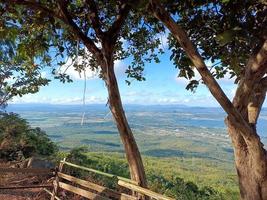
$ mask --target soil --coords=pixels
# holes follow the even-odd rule
[[[15,168],[21,165],[17,162],[6,162],[0,161],[0,187],[18,186],[37,185],[43,185],[43,184],[47,185],[52,182],[51,177],[50,177],[46,175],[40,175],[36,176],[27,174],[17,173],[16,174],[8,173],[7,174],[1,173],[1,168]],[[41,200],[50,199],[49,195],[42,189],[44,188],[29,188],[25,189],[0,189],[0,200]]]

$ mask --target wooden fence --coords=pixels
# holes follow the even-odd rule
[[[125,200],[137,200],[138,198],[134,196],[113,190],[103,186],[98,185],[89,181],[83,180],[69,175],[62,172],[64,164],[65,165],[76,168],[91,172],[117,180],[117,184],[120,186],[131,190],[142,195],[144,195],[153,199],[162,200],[175,200],[173,199],[157,193],[145,188],[138,186],[137,182],[126,178],[107,173],[97,170],[81,166],[68,162],[65,159],[61,161],[53,183],[54,187],[52,192],[46,189],[44,190],[51,195],[51,200],[61,200],[58,196],[58,192],[59,188],[79,195],[92,200],[108,200],[112,199]]]

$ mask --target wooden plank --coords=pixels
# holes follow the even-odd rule
[[[46,189],[43,190],[52,196],[53,194],[53,193]],[[53,197],[57,200],[61,200],[59,197],[55,196]]]
[[[175,199],[168,197],[165,196],[157,193],[145,188],[143,188],[139,186],[134,185],[130,183],[124,182],[126,181],[119,180],[117,184],[121,186],[137,192],[153,198],[159,200],[175,200]]]
[[[116,191],[110,189],[103,186],[98,185],[94,183],[77,178],[63,173],[61,173],[59,171],[58,175],[59,177],[69,181],[80,185],[98,192],[105,195],[106,196],[115,198],[121,200],[137,200],[137,197],[135,197],[122,193],[120,193]]]
[[[93,193],[80,188],[75,187],[71,185],[61,182],[59,182],[59,187],[66,190],[79,195],[89,199],[98,200],[110,200],[109,198],[103,197],[97,194],[95,194]]]
[[[70,166],[81,169],[87,171],[95,173],[101,175],[106,176],[110,178],[117,178],[118,180],[122,180],[129,183],[137,185],[139,184],[137,182],[127,178],[122,177],[107,173],[101,171],[86,167],[81,166],[71,163],[64,161],[62,161],[60,162]]]
[[[51,188],[54,186],[50,185],[26,185],[20,186],[22,185],[17,185],[15,186],[0,186],[0,189],[20,189],[35,188]]]
[[[40,168],[0,168],[0,174],[11,173],[15,174],[18,173],[32,174],[36,175],[40,174],[44,175],[42,174],[52,174],[53,172],[54,171],[50,169]]]
[[[64,163],[60,162],[59,165],[58,171],[56,172],[56,176],[54,181],[53,182],[54,187],[53,190],[52,195],[50,200],[55,200],[55,198],[58,194],[58,189],[59,185],[58,187],[59,182],[59,178],[57,174],[57,173],[62,171],[63,169],[63,167]],[[66,158],[64,158],[63,160],[65,163]]]

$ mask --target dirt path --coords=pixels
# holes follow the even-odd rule
[[[44,200],[46,199],[44,195],[46,194],[41,190],[43,189],[17,189],[15,190],[0,190],[0,199],[7,200]]]
[[[6,174],[0,173],[0,187],[15,186],[37,185],[39,185],[43,184],[47,185],[50,177],[48,177],[44,175],[37,176],[18,173],[14,174],[10,173]],[[44,200],[49,199],[49,198],[44,190],[43,192],[43,188],[29,188],[25,189],[0,189],[0,200]],[[14,167],[13,165],[9,165],[8,163],[0,163],[0,168],[5,168]]]
[[[43,188],[28,188],[24,189],[0,189],[0,200],[42,200],[49,199],[49,198],[44,190],[43,192]],[[16,174],[16,176],[2,177],[4,176],[0,177],[0,181],[2,183],[0,186],[4,187],[9,186],[19,186],[32,185],[36,185],[47,184],[47,178],[45,177],[41,177],[27,176],[19,174]]]

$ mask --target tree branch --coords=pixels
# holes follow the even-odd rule
[[[249,98],[249,102],[247,106],[247,110],[248,120],[251,125],[256,129],[256,126],[259,115],[266,97],[267,85],[267,77],[263,77],[259,82],[254,85],[254,89],[253,89]]]
[[[267,72],[267,40],[265,40],[257,54],[251,55],[247,63],[244,77],[241,79],[233,101],[234,106],[238,108],[240,112],[242,112],[244,116],[246,113],[246,105],[247,107],[249,97],[255,86]],[[244,101],[244,99],[246,100],[248,101]]]
[[[164,23],[164,24],[170,31],[179,43],[193,63],[200,74],[204,82],[209,89],[212,94],[229,116],[230,119],[235,122],[238,129],[241,130],[242,135],[246,141],[246,142],[251,148],[255,148],[254,145],[254,140],[259,140],[258,136],[254,134],[254,132],[249,125],[244,119],[231,102],[225,94],[221,88],[208,69],[203,59],[200,55],[196,48],[190,40],[186,33],[181,26],[178,25],[164,8],[158,0],[150,0],[150,4],[149,6],[153,13],[155,17]]]
[[[101,40],[103,37],[103,33],[101,29],[101,23],[99,17],[98,9],[96,4],[94,0],[86,0],[86,3],[89,5],[91,13],[88,13],[89,19],[91,20],[93,29],[95,30],[97,37],[99,37]]]
[[[101,52],[96,46],[92,40],[84,34],[81,30],[75,23],[72,19],[72,18],[68,11],[66,7],[66,1],[64,0],[59,0],[59,5],[63,15],[67,23],[70,27],[76,36],[83,41],[85,45],[92,54],[96,57],[98,61],[100,61],[102,60],[102,56]]]
[[[267,40],[265,40],[262,45],[260,49],[257,54],[251,56],[248,62],[247,67],[250,73],[250,74],[262,71],[267,70],[267,65],[265,65],[267,62]],[[265,74],[266,72],[267,71],[263,72]]]
[[[264,81],[256,85],[252,95],[251,95],[249,103],[247,107],[248,113],[248,119],[249,123],[255,128],[256,131],[256,126],[259,115],[263,104],[265,100],[266,96],[267,85],[263,86],[264,82]],[[267,78],[265,81],[265,84],[267,84]]]
[[[107,32],[107,35],[110,37],[111,41],[113,44],[114,45],[118,38],[119,32],[127,17],[130,11],[131,7],[131,6],[125,3],[125,4],[122,5],[118,15],[115,21],[112,25]]]
[[[16,5],[22,5],[39,10],[46,13],[49,16],[57,18],[64,22],[65,24],[69,26],[77,37],[83,41],[85,45],[92,54],[97,57],[98,60],[101,60],[102,58],[100,51],[96,46],[93,41],[84,34],[74,22],[71,17],[69,13],[66,8],[66,1],[64,0],[58,0],[62,15],[52,10],[37,2],[21,0],[10,0],[9,3]]]

